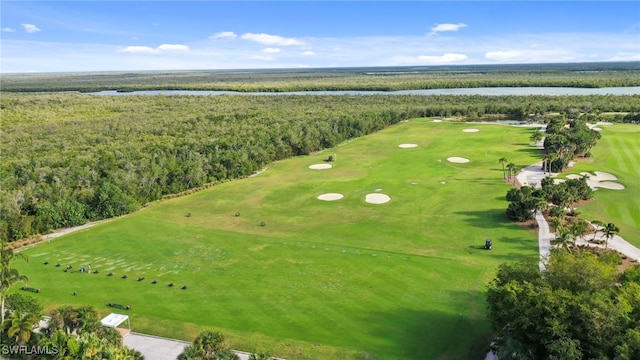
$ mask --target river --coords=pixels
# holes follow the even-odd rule
[[[286,92],[248,92],[226,91],[184,90],[152,90],[125,92],[120,92],[113,90],[88,93],[92,95],[107,96],[155,95],[180,95],[203,96],[236,95],[256,95],[271,96],[294,95],[470,95],[493,96],[524,96],[541,95],[552,96],[575,95],[640,95],[640,87],[618,87],[596,88],[550,87],[482,87],[480,88],[427,89],[422,90],[380,91],[308,91]]]

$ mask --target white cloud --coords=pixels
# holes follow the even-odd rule
[[[467,60],[468,56],[464,54],[452,53],[446,53],[439,56],[431,56],[423,55],[418,57],[418,61],[421,63],[430,64],[441,64],[458,63]]]
[[[250,33],[246,33],[240,36],[243,39],[256,42],[267,45],[290,46],[295,46],[306,45],[303,41],[297,39],[291,38],[285,38],[277,35],[273,35],[261,33],[259,34]]]
[[[267,53],[278,53],[282,50],[278,48],[266,48],[262,50],[262,52]]]
[[[189,51],[189,47],[185,45],[179,44],[162,44],[155,48],[147,46],[128,46],[124,48],[119,49],[120,52],[135,54],[157,54],[171,52],[185,52]]]
[[[36,25],[30,24],[21,24],[25,32],[29,33],[33,33],[41,31]]]
[[[209,38],[213,40],[220,39],[234,39],[238,36],[233,32],[229,31],[224,31],[226,32],[219,32],[212,35]]]
[[[2,31],[5,32],[10,32],[8,33],[16,32],[16,30],[12,28],[8,27],[6,27],[2,28]]]
[[[250,59],[254,60],[269,61],[275,61],[276,59],[276,58],[270,55],[252,55],[254,56],[250,56]]]
[[[519,50],[508,50],[506,51],[493,51],[485,53],[485,58],[492,60],[495,60],[503,62],[517,61],[526,58],[526,52]]]
[[[467,27],[467,25],[463,23],[454,24],[448,23],[444,23],[446,24],[439,24],[435,26],[430,29],[432,31],[428,34],[430,35],[434,35],[440,32],[455,31],[457,31],[462,28]]]
[[[605,60],[610,61],[640,61],[640,53],[619,53]]]
[[[315,52],[308,50],[310,51],[306,51],[302,52],[302,55],[307,56],[311,56],[315,55]]]
[[[485,53],[485,59],[506,63],[512,63],[519,62],[526,63],[549,62],[563,62],[575,60],[578,57],[589,57],[591,56],[578,55],[566,50],[519,50],[516,49],[512,50],[489,51]]]
[[[185,45],[179,44],[162,44],[156,48],[160,51],[176,51],[181,52],[190,50],[189,49],[189,47]]]
[[[153,53],[157,53],[157,50],[147,46],[128,46],[119,50],[122,52],[131,53],[147,53],[151,54]]]

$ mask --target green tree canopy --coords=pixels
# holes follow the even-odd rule
[[[501,265],[495,279],[489,282],[487,296],[489,317],[496,335],[495,342],[500,359],[636,359],[640,357],[639,327],[640,323],[640,285],[635,276],[623,276],[624,281],[619,282],[615,258],[605,256],[601,258],[589,252],[575,252],[555,251],[543,273],[538,272],[537,265],[531,262],[520,262]],[[637,272],[637,268],[629,271]]]

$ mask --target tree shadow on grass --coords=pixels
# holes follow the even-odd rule
[[[386,356],[375,356],[387,353],[391,358],[406,359],[484,359],[490,345],[490,330],[488,321],[485,316],[484,302],[478,301],[478,297],[485,296],[477,291],[453,291],[449,293],[450,303],[446,306],[453,310],[449,312],[430,310],[425,311],[400,308],[391,313],[374,313],[367,316],[366,322],[371,324],[368,330],[370,337],[385,339],[391,346],[383,346],[378,349],[373,348],[364,350],[372,355],[372,359]],[[449,305],[454,302],[454,306]]]
[[[459,211],[454,213],[461,216],[461,220],[466,222],[473,227],[482,228],[510,227],[514,226],[512,221],[508,220],[505,214],[505,209],[493,209],[478,211]]]

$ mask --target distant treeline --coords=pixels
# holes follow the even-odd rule
[[[200,90],[258,92],[357,90],[366,91],[388,91],[425,89],[495,87],[572,87],[591,88],[640,86],[640,62],[607,63],[498,65],[357,68],[315,69],[296,69],[225,71],[158,71],[136,72],[13,74],[3,74],[1,90],[16,92],[69,91],[94,92],[104,90],[134,91],[141,90]]]
[[[249,175],[274,161],[332,147],[349,139],[372,133],[407,119],[428,116],[483,118],[545,119],[568,116],[596,120],[606,115],[638,120],[640,112],[640,96],[377,96],[143,96],[109,97],[65,93],[43,94],[2,93],[0,104],[1,133],[0,194],[0,237],[13,240],[38,233],[129,213],[148,202],[208,184]]]

